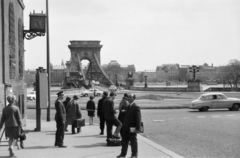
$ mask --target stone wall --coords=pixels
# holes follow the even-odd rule
[[[130,89],[130,90],[143,91],[152,91],[167,92],[187,92],[187,87],[150,87],[146,88],[142,87],[135,87],[131,86]]]

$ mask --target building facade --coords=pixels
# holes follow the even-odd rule
[[[1,0],[0,5],[0,62],[1,66],[0,67],[0,118],[2,113],[2,109],[7,105],[6,97],[11,93],[15,95],[17,100],[16,101],[16,105],[20,108],[21,116],[22,114],[23,124],[27,123],[26,122],[26,95],[27,91],[26,88],[26,84],[24,80],[24,66],[25,62],[24,57],[24,46],[23,25],[24,27],[23,20],[23,12],[25,7],[22,0]]]
[[[63,86],[64,81],[66,74],[66,67],[63,61],[62,61],[61,65],[52,65],[52,63],[50,67],[51,79],[51,86]]]
[[[125,82],[125,78],[126,79],[129,72],[133,73],[133,76],[136,80],[137,78],[135,67],[134,65],[121,65],[115,60],[113,60],[108,63],[110,64],[102,65],[102,67],[106,74],[113,83],[117,82],[115,81],[121,82]]]

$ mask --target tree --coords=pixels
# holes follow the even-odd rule
[[[224,85],[227,84],[229,84],[231,88],[237,90],[239,89],[240,79],[240,61],[236,59],[233,59],[229,61],[228,65],[221,67],[219,73],[218,72],[218,77],[222,80]]]

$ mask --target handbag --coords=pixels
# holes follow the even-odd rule
[[[20,129],[20,137],[19,135],[20,141],[26,140],[26,135],[23,129],[22,128],[21,126]]]

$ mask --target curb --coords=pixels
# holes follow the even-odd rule
[[[151,146],[160,151],[161,151],[166,154],[172,157],[173,158],[185,158],[171,151],[156,143],[152,141],[147,138],[143,137],[145,136],[138,135],[139,138],[147,144]]]

